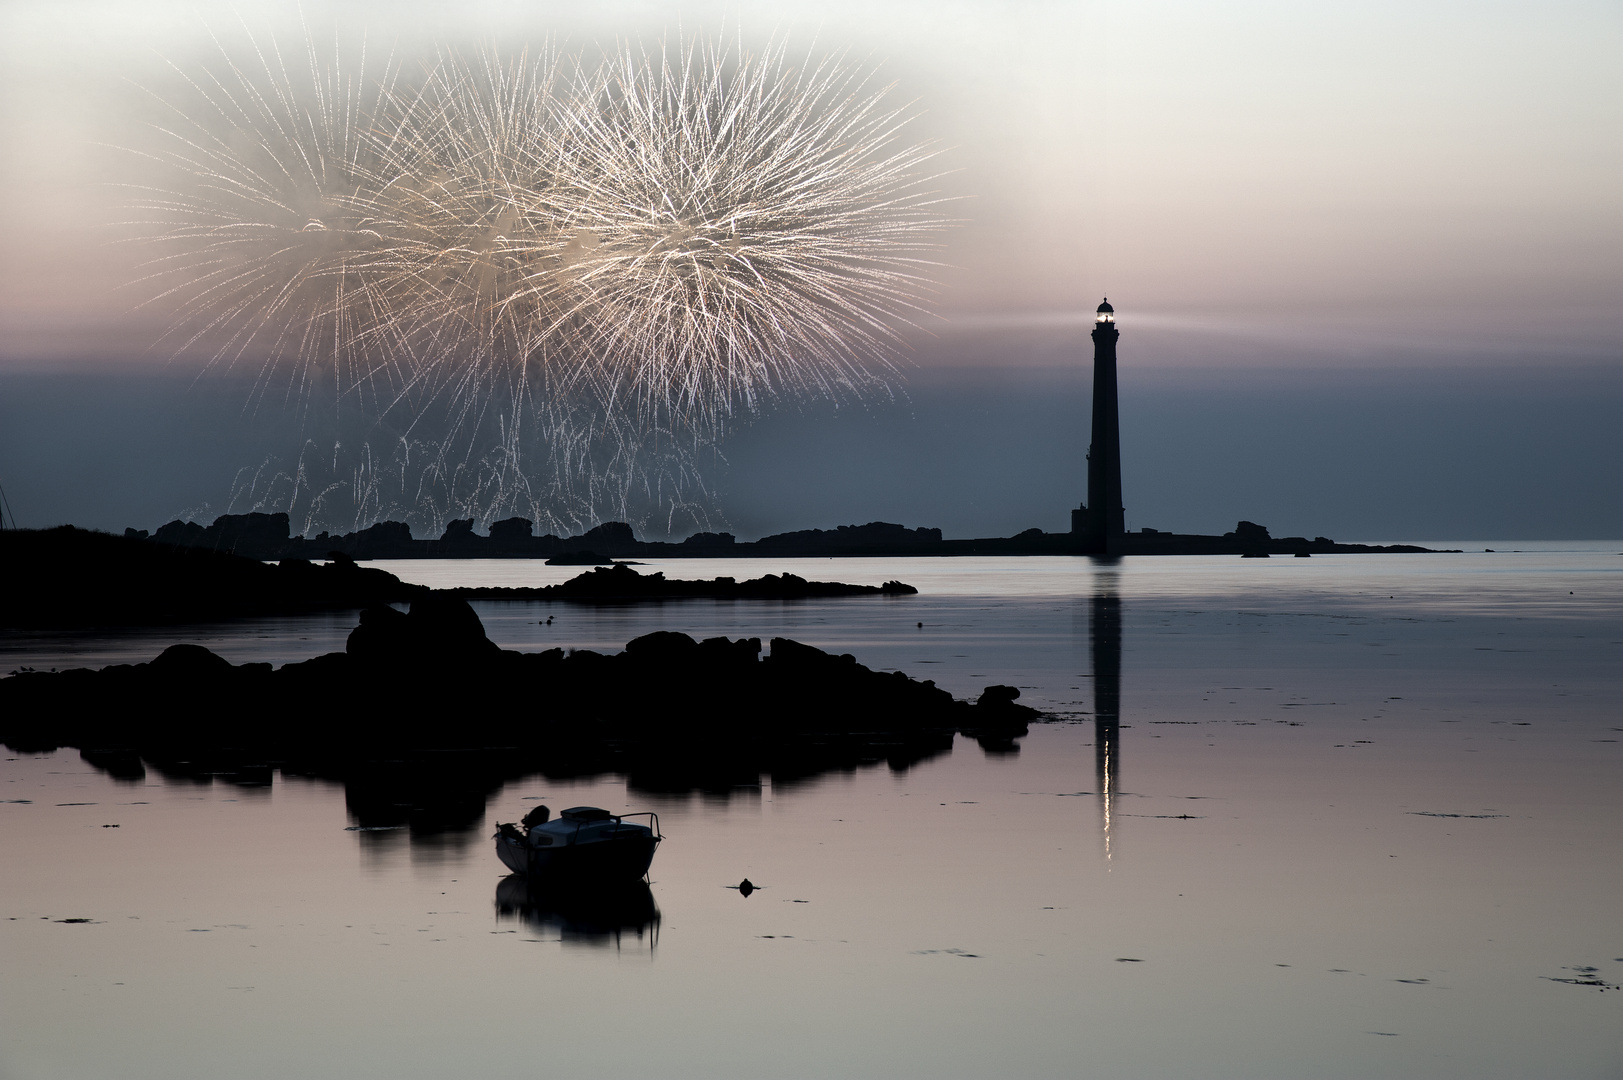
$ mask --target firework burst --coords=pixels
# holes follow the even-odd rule
[[[251,39],[247,51],[183,76],[191,104],[177,107],[154,156],[177,178],[138,197],[139,214],[161,249],[149,272],[176,317],[171,342],[179,351],[204,347],[219,365],[256,364],[262,392],[283,384],[308,410],[325,389],[394,429],[405,446],[430,426],[438,452],[431,487],[473,473],[492,504],[564,500],[577,483],[592,493],[641,488],[659,503],[684,501],[670,477],[691,476],[690,462],[648,470],[648,445],[710,446],[733,414],[779,398],[847,396],[882,386],[900,341],[896,330],[918,313],[934,234],[944,223],[928,190],[930,151],[903,140],[908,110],[887,105],[889,90],[837,58],[792,65],[782,44],[760,53],[688,42],[652,50],[624,48],[591,65],[546,50],[509,56],[442,52],[409,79],[395,56],[343,66],[309,43],[296,55]]]
[[[834,395],[872,385],[899,345],[895,324],[916,314],[931,233],[943,223],[923,186],[928,150],[899,144],[907,113],[884,106],[887,91],[833,59],[796,69],[779,46],[758,57],[689,45],[652,52],[625,50],[605,67],[589,108],[580,111],[569,176],[580,188],[569,201],[579,227],[578,308],[591,322],[595,366],[605,398],[629,398],[640,411],[672,414],[699,431],[712,432],[732,410],[781,395]]]
[[[217,62],[193,72],[179,70],[186,105],[175,102],[155,148],[147,152],[177,178],[173,186],[139,188],[133,206],[160,252],[148,263],[146,280],[162,287],[147,303],[168,306],[175,315],[168,341],[179,353],[205,348],[214,362],[231,366],[256,363],[263,390],[281,384],[307,398],[316,383],[335,383],[340,394],[386,386],[394,369],[390,350],[367,351],[368,331],[379,323],[366,304],[369,269],[386,258],[384,238],[371,226],[371,206],[357,179],[368,171],[373,157],[362,118],[380,110],[388,100],[396,73],[392,64],[373,74],[362,65],[354,74],[322,61],[312,46],[292,56],[257,40],[246,57],[229,55],[222,46]]]

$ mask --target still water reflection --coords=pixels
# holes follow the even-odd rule
[[[619,950],[631,944],[652,950],[657,947],[660,915],[651,887],[645,882],[589,891],[561,891],[542,888],[516,873],[504,878],[496,884],[495,901],[498,922],[516,920],[541,938],[553,938],[567,945],[612,946]]]
[[[1104,856],[1107,862],[1111,859],[1111,826],[1118,781],[1120,749],[1122,630],[1120,598],[1116,591],[1119,586],[1116,574],[1104,572],[1097,575],[1097,591],[1089,602],[1089,643],[1094,696],[1095,782],[1099,798]]]
[[[1623,1073],[1622,954],[1615,900],[1623,891],[1623,719],[1617,708],[1623,625],[1611,567],[1598,555],[1491,587],[1471,569],[1426,568],[1424,588],[1387,566],[1387,601],[1328,595],[1329,569],[1294,596],[1277,575],[1257,594],[1146,589],[1138,566],[1087,565],[1064,594],[923,596],[924,606],[753,608],[668,605],[655,613],[572,614],[548,631],[512,612],[512,633],[610,637],[641,627],[716,632],[782,621],[962,693],[1007,681],[1064,718],[1035,728],[1016,754],[987,754],[966,739],[935,760],[681,794],[634,790],[619,776],[506,775],[468,763],[400,764],[415,793],[271,770],[223,770],[68,751],[0,760],[0,1077],[13,1078],[587,1076],[1609,1077]],[[488,833],[538,801],[659,811],[665,835],[648,887],[605,905],[534,896],[495,859]],[[471,691],[468,723],[495,723]],[[1437,599],[1436,582],[1453,572],[1460,592]],[[412,800],[446,793],[446,813]],[[521,1030],[545,1044],[515,1048]]]

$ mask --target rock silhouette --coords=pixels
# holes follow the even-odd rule
[[[554,558],[588,552],[602,560],[633,557],[712,557],[757,556],[790,557],[946,555],[1053,555],[1098,554],[1093,520],[1085,507],[1073,512],[1073,530],[1051,534],[1035,527],[1004,538],[946,539],[937,528],[913,528],[882,522],[772,534],[752,542],[739,542],[729,533],[700,532],[680,542],[640,541],[627,523],[605,522],[578,536],[535,535],[529,519],[513,518],[491,524],[488,537],[477,534],[472,519],[453,520],[438,540],[415,540],[404,522],[380,522],[367,529],[340,535],[290,536],[287,514],[224,515],[208,526],[175,520],[157,529],[152,541],[187,548],[227,551],[260,560],[325,558],[334,549],[361,561],[406,558]],[[1319,553],[1425,552],[1429,549],[1408,545],[1379,546],[1336,543],[1325,536],[1272,538],[1263,526],[1241,521],[1235,531],[1218,536],[1175,533],[1148,528],[1113,536],[1112,554],[1243,554],[1257,549],[1274,554]],[[125,531],[131,539],[143,538],[145,529]]]
[[[199,645],[173,645],[150,663],[50,673],[28,671],[0,681],[0,743],[27,753],[75,746],[90,763],[129,775],[144,765],[172,777],[209,777],[246,785],[268,784],[273,770],[345,781],[351,811],[363,825],[407,824],[422,832],[473,828],[483,819],[486,799],[504,782],[524,775],[575,776],[619,772],[644,791],[732,790],[770,773],[776,785],[883,761],[898,771],[950,749],[955,734],[964,731],[990,748],[1010,747],[1036,713],[1015,703],[1013,687],[989,687],[974,705],[901,673],[872,671],[849,654],[837,655],[777,637],[764,657],[760,639],[705,639],[664,631],[635,638],[618,654],[504,651],[488,641],[476,613],[461,599],[430,595],[413,599],[409,613],[378,605],[365,610],[344,651],[286,665],[232,664]]]
[[[660,573],[641,575],[624,564],[607,567],[610,577],[583,576],[551,589],[494,588],[439,590],[408,584],[382,569],[360,566],[340,548],[318,553],[326,565],[292,557],[273,564],[203,547],[179,547],[66,526],[48,530],[0,530],[0,563],[28,570],[12,574],[0,612],[0,627],[65,627],[91,625],[167,624],[327,610],[359,609],[382,604],[412,602],[438,595],[458,599],[572,599],[592,602],[690,597],[784,599],[882,594],[907,595],[917,590],[893,581],[877,587],[806,581],[793,575],[770,575],[741,583],[722,577],[710,582],[667,581]],[[471,536],[472,521],[455,521],[445,534],[454,539],[464,531]]]
[[[1015,703],[1020,694],[1019,688],[1005,685],[993,685],[985,688],[971,710],[973,717],[960,730],[977,740],[985,751],[995,753],[1008,754],[1018,750],[1013,740],[1028,733],[1029,720],[1036,715],[1036,710]]]
[[[546,565],[585,566],[605,566],[615,564],[613,559],[591,551],[582,551],[556,555],[546,560]]]
[[[538,588],[483,587],[440,590],[446,595],[467,599],[526,599],[600,603],[650,601],[691,598],[732,599],[794,599],[876,595],[898,596],[916,595],[918,589],[895,580],[878,586],[812,581],[790,574],[770,574],[740,582],[729,576],[705,580],[665,579],[663,572],[640,573],[625,563],[615,563],[586,572],[562,584]]]
[[[346,640],[346,654],[363,663],[374,665],[454,665],[488,659],[501,651],[486,636],[481,622],[466,601],[430,594],[412,601],[408,612],[403,613],[393,607],[373,606],[361,612],[360,623]]]
[[[65,526],[47,530],[0,530],[0,562],[15,569],[8,579],[5,601],[0,606],[0,626],[39,627],[97,624],[157,624],[317,610],[334,610],[410,600],[430,591],[404,582],[382,570],[358,567],[347,555],[326,566],[292,558],[273,565],[211,549],[178,547]]]

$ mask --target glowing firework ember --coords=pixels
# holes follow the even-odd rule
[[[907,119],[864,74],[831,59],[795,68],[779,45],[760,55],[690,44],[651,52],[627,49],[591,67],[549,53],[464,58],[445,51],[414,80],[393,57],[347,69],[308,46],[294,58],[255,42],[253,64],[230,60],[187,78],[196,105],[179,110],[158,157],[182,179],[139,200],[164,249],[151,270],[177,314],[174,345],[207,350],[217,364],[257,363],[262,391],[283,384],[308,408],[331,396],[391,425],[403,446],[434,430],[433,487],[454,474],[481,475],[473,503],[453,493],[415,516],[528,510],[587,491],[642,489],[659,505],[685,502],[693,449],[715,442],[728,416],[782,396],[839,396],[883,384],[900,326],[916,313],[932,235],[943,223],[924,187],[929,152],[900,140]],[[650,469],[649,446],[663,441],[664,464]]]

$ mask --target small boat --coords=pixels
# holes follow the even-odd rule
[[[597,807],[580,806],[565,810],[554,820],[545,806],[537,806],[519,824],[499,823],[495,837],[497,854],[509,869],[531,880],[564,885],[597,886],[638,881],[648,872],[656,848],[662,839],[656,814],[649,812],[616,815]],[[648,818],[645,826],[629,818]]]

